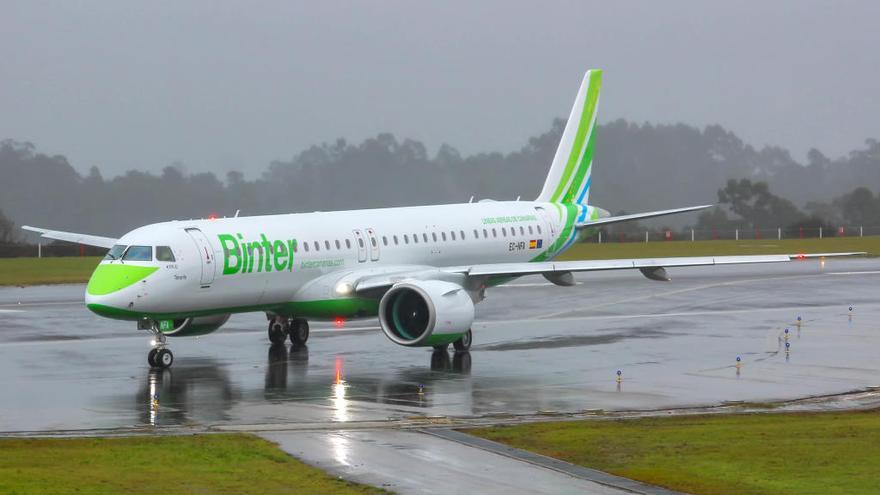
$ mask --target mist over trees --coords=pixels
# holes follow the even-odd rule
[[[231,172],[222,178],[212,173],[185,174],[180,166],[166,166],[158,174],[136,171],[105,179],[96,166],[81,176],[62,155],[50,156],[40,153],[34,144],[7,140],[0,143],[0,208],[12,223],[114,236],[148,223],[167,220],[233,215],[239,208],[244,215],[462,202],[472,197],[505,200],[534,198],[540,190],[565,122],[557,119],[546,133],[530,138],[522,148],[510,153],[490,152],[463,156],[452,146],[444,145],[431,155],[422,143],[384,133],[356,144],[341,140],[310,147],[287,160],[273,161],[256,180],[246,180],[241,173]],[[735,134],[715,124],[701,129],[682,124],[666,125],[639,124],[618,120],[601,125],[598,132],[590,203],[617,212],[624,209],[630,212],[721,202],[721,208],[703,213],[698,222],[702,225],[738,225],[746,227],[787,226],[810,221],[833,223],[842,221],[866,225],[880,223],[880,199],[873,192],[880,189],[880,142],[872,139],[847,155],[833,160],[814,149],[809,152],[806,163],[796,162],[787,150],[771,145],[758,149],[741,141]],[[664,224],[682,227],[683,220],[669,219]]]

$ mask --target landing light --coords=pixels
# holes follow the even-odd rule
[[[352,284],[347,282],[341,282],[335,286],[335,292],[340,296],[346,296],[350,295],[354,292],[354,288]]]

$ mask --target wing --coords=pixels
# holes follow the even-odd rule
[[[370,269],[348,272],[338,281],[346,284],[352,291],[361,294],[370,293],[375,296],[397,283],[406,280],[419,279],[423,280],[444,279],[477,287],[491,278],[516,277],[530,275],[542,275],[557,285],[574,285],[570,273],[577,272],[636,269],[651,280],[669,281],[665,268],[672,267],[683,267],[786,262],[816,258],[866,255],[862,252],[837,253],[762,255],[704,257],[683,257],[573,261],[505,263],[483,264],[449,267],[439,267],[407,265],[384,268],[380,270]],[[462,277],[456,280],[449,277]]]
[[[116,243],[118,239],[91,235],[51,230],[28,226],[22,226],[21,229],[38,233],[45,238],[64,241],[109,249]]]
[[[867,253],[861,252],[839,253],[760,255],[734,256],[625,259],[570,261],[482,264],[440,269],[449,273],[460,273],[472,277],[520,276],[538,274],[549,275],[579,272],[630,269],[639,269],[649,278],[660,280],[668,280],[663,269],[670,267],[681,267],[788,262],[802,259],[863,255]]]
[[[703,205],[696,206],[640,213],[617,216],[612,216],[579,222],[575,225],[578,229],[597,226],[629,221],[682,213],[700,210],[712,207],[714,205]]]

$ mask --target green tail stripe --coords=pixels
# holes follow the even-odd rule
[[[586,152],[584,154],[582,162],[578,168],[576,176],[567,192],[562,200],[565,203],[569,203],[574,202],[575,198],[592,164],[592,157],[596,133],[594,128],[594,131],[590,133],[588,140]]]
[[[552,259],[566,243],[574,233],[575,227],[575,223],[578,213],[578,206],[572,203],[564,204],[555,203],[559,207],[564,208],[565,218],[565,223],[556,240],[549,246],[547,250],[541,253],[531,260],[534,262],[546,261]]]
[[[575,138],[565,170],[557,187],[550,200],[552,202],[560,201],[559,200],[578,161],[584,140],[592,122],[601,85],[601,71],[595,70],[590,73],[589,87]]]

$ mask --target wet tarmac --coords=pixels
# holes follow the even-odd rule
[[[199,338],[168,339],[176,360],[171,370],[151,371],[146,364],[149,336],[129,323],[101,319],[83,308],[81,285],[0,289],[0,431],[9,432],[162,426],[291,424],[320,425],[432,416],[470,417],[559,411],[654,409],[742,401],[780,400],[843,392],[880,384],[880,259],[803,261],[780,265],[675,269],[670,283],[652,282],[633,272],[583,274],[575,288],[554,287],[535,276],[491,291],[478,308],[471,353],[435,355],[430,350],[399,347],[384,337],[374,321],[350,322],[340,329],[329,323],[315,323],[307,348],[269,347],[262,314],[236,315],[220,332]]]

